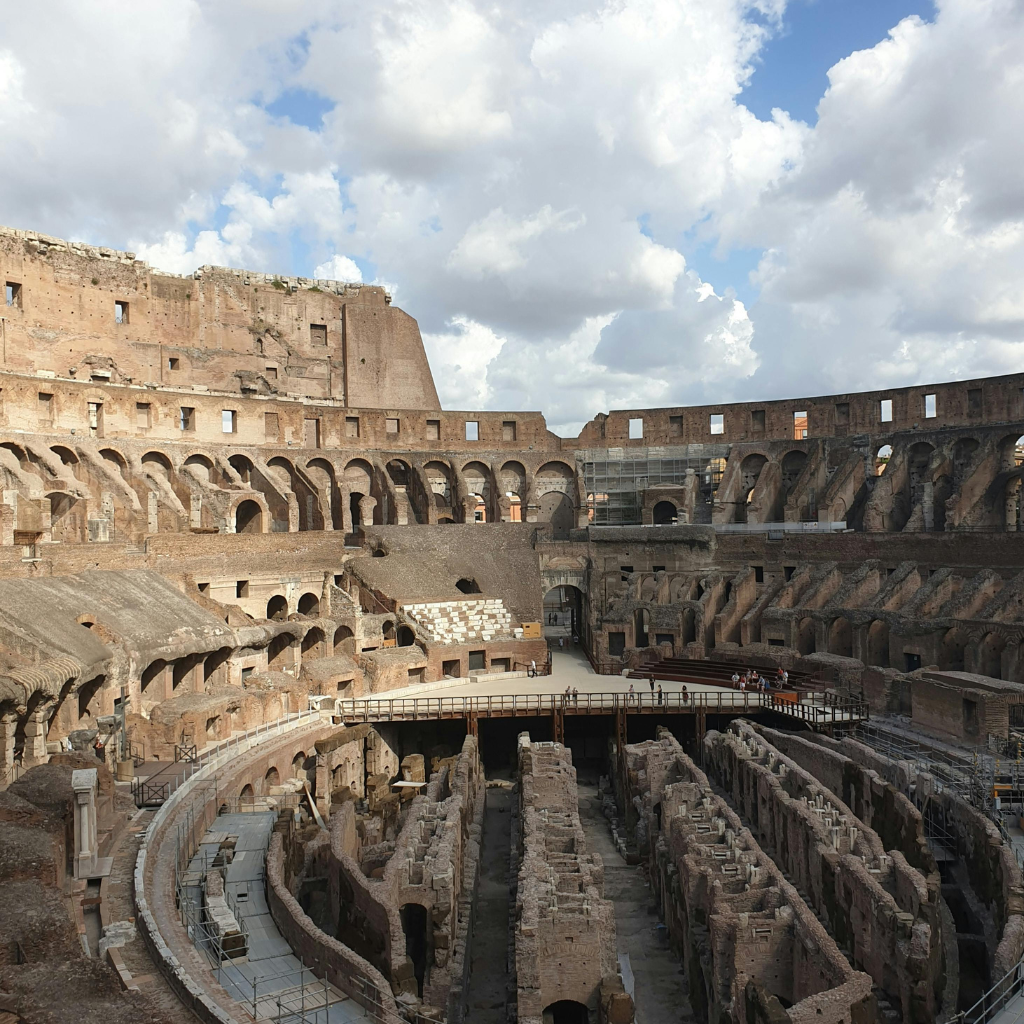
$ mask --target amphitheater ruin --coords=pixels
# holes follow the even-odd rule
[[[188,277],[159,273],[131,254],[0,228],[0,476],[0,1024],[165,1024],[169,1022],[317,1024],[632,1024],[919,1024],[1018,1020],[1024,1004],[1024,654],[1024,374],[855,394],[599,414],[571,439],[549,432],[541,412],[442,411],[416,322],[380,287],[204,267]]]

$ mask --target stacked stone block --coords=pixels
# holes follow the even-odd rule
[[[511,614],[500,599],[483,599],[479,600],[408,604],[403,607],[406,615],[429,635],[435,643],[448,644],[463,644],[476,641],[485,642],[501,639],[522,639],[523,631],[521,627],[514,626]]]

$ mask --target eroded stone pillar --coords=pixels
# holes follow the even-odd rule
[[[104,877],[111,872],[112,858],[99,858],[96,798],[98,789],[98,769],[79,769],[72,772],[72,785],[75,796],[75,877],[81,879]]]
[[[47,759],[46,738],[51,707],[48,706],[34,711],[29,715],[25,728],[25,744],[23,762],[26,768],[45,763]]]

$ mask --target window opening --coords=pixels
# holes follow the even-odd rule
[[[479,421],[465,421],[465,439],[468,441],[479,441]]]
[[[7,307],[22,308],[22,284],[14,282],[6,282],[6,303]]]
[[[799,440],[806,439],[808,435],[808,415],[807,411],[795,411],[793,414],[793,428],[794,426],[793,438]]]
[[[709,418],[710,433],[714,435],[724,435],[724,414],[711,414]]]
[[[517,426],[516,421],[503,421],[502,426],[502,437],[503,441],[515,441],[517,438]]]
[[[892,422],[892,399],[880,400],[880,418],[881,422]]]
[[[178,357],[169,357],[167,361],[167,366],[168,370],[173,371],[179,369],[180,361]]]
[[[936,394],[926,394],[924,397],[924,414],[925,418],[935,418],[937,414]]]
[[[386,418],[385,423],[386,433],[396,435],[400,433],[400,422],[398,418]]]
[[[312,345],[322,347],[327,345],[327,327],[323,324],[310,324],[310,339]]]
[[[115,301],[115,322],[119,324],[127,324],[129,321],[129,303],[121,301]]]
[[[347,437],[353,437],[358,438],[360,435],[359,417],[346,417],[345,424]]]
[[[181,430],[187,432],[194,431],[195,427],[195,409],[192,407],[180,407],[180,412],[179,425]]]
[[[644,422],[642,418],[630,418],[628,422],[628,435],[630,439],[642,439],[644,436]]]
[[[237,414],[235,410],[222,410],[222,433],[236,433]]]
[[[426,420],[426,438],[429,440],[440,440],[440,420]]]

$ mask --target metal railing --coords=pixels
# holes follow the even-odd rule
[[[303,711],[291,713],[275,720],[238,734],[220,743],[205,749],[188,760],[176,761],[170,766],[151,778],[134,780],[132,786],[137,806],[162,804],[182,785],[205,767],[208,763],[221,754],[233,749],[237,750],[251,739],[282,732],[290,724],[304,718],[314,719],[320,716],[320,709],[308,709]],[[161,780],[159,776],[172,771],[172,773]]]
[[[969,1009],[962,1011],[947,1019],[947,1024],[990,1024],[1008,1005],[1010,1001],[1024,992],[1024,961],[1019,961],[998,981]]]
[[[719,690],[709,692],[701,691],[684,694],[678,691],[650,694],[645,692],[625,693],[532,694],[387,698],[341,698],[337,700],[335,714],[348,722],[392,721],[465,717],[472,714],[482,717],[496,717],[561,713],[582,714],[627,712],[632,713],[723,713],[746,712],[768,709],[815,724],[856,722],[868,716],[867,704],[859,699],[814,693],[795,701],[778,694],[746,691]]]

